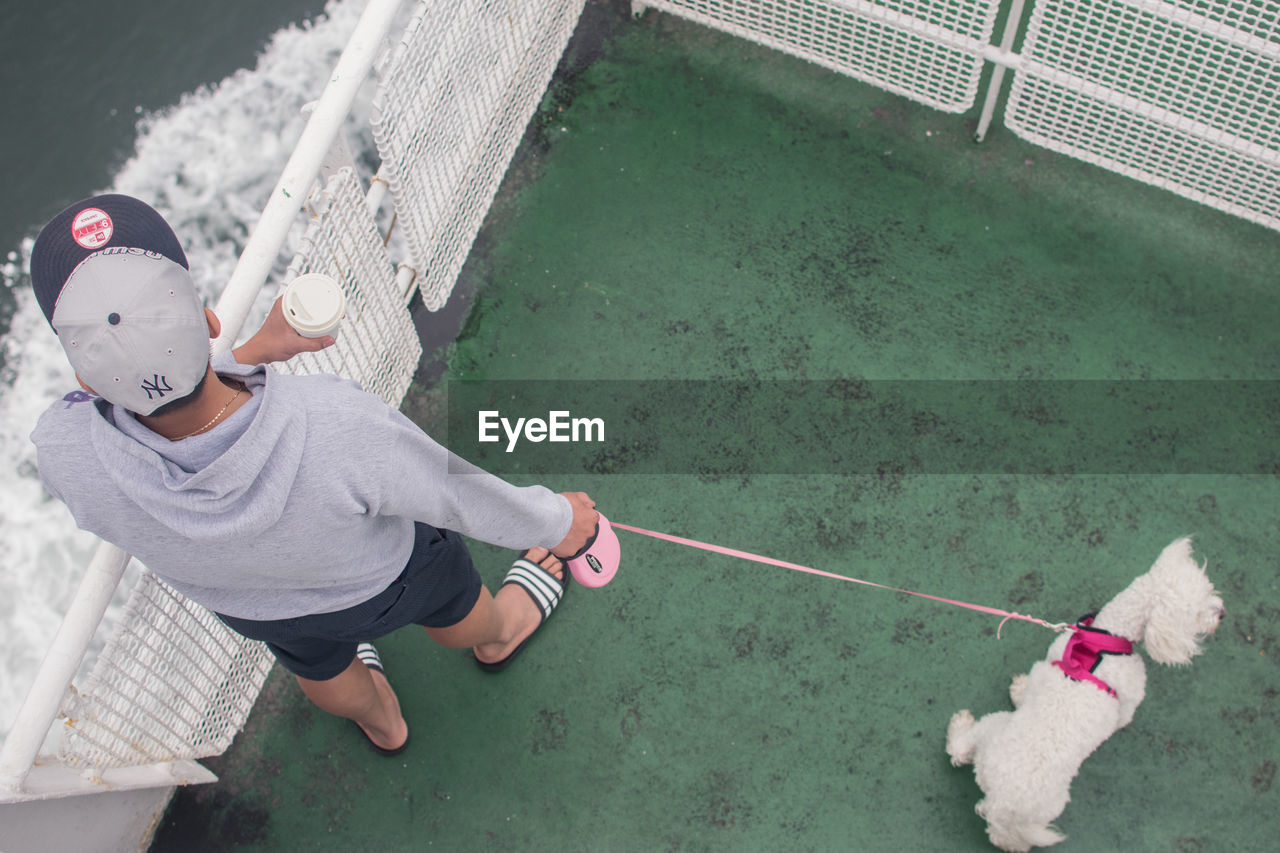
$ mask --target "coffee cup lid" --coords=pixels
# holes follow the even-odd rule
[[[285,290],[282,307],[289,323],[301,333],[313,332],[328,332],[341,319],[345,310],[345,297],[341,288],[335,280],[322,274],[311,273],[300,276],[292,281]]]

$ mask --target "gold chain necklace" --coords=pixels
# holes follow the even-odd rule
[[[213,418],[206,424],[200,428],[192,432],[172,440],[179,441],[192,437],[205,431],[214,426],[227,410],[243,392],[245,390],[242,386]]]

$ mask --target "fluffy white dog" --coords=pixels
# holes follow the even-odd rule
[[[1215,630],[1225,611],[1202,567],[1193,560],[1189,536],[1166,547],[1148,573],[1136,579],[1098,613],[1091,624],[1086,620],[1053,642],[1045,659],[1034,664],[1029,674],[1015,676],[1009,692],[1016,711],[989,714],[976,721],[968,709],[957,712],[948,724],[946,749],[954,766],[974,762],[976,781],[986,796],[975,809],[987,822],[990,841],[1006,851],[1023,851],[1065,840],[1051,825],[1069,802],[1069,786],[1084,759],[1116,731],[1130,722],[1145,693],[1146,674],[1143,660],[1131,647],[1141,641],[1152,659],[1163,664],[1187,664],[1200,650],[1200,640]]]

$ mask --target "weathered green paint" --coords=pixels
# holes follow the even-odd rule
[[[475,300],[459,340],[442,351],[449,379],[1276,379],[1280,372],[1280,235],[1021,143],[997,125],[981,147],[971,142],[973,118],[941,115],[813,67],[653,13],[633,23],[615,6],[592,5],[568,66],[547,97],[466,270],[459,301]],[[736,561],[622,533],[623,569],[604,590],[575,589],[517,666],[495,678],[409,629],[379,643],[414,734],[413,747],[398,759],[378,758],[349,723],[316,713],[278,670],[246,733],[215,767],[223,783],[180,795],[154,849],[550,851],[988,851],[970,768],[952,769],[943,750],[945,723],[959,707],[983,713],[1008,707],[1008,678],[1044,654],[1050,632],[1014,622],[995,640],[995,619],[911,598]],[[630,476],[616,473],[547,484],[588,490],[612,518],[891,584],[1070,621],[1118,592],[1175,537],[1191,532],[1230,613],[1191,668],[1150,667],[1149,693],[1134,722],[1086,761],[1060,823],[1071,849],[1146,851],[1268,850],[1277,828],[1279,486],[1274,476],[912,476],[895,470],[855,477],[757,475],[747,460],[732,476]],[[431,427],[443,422],[440,386],[416,389],[405,409]],[[509,556],[477,545],[480,571],[496,585]]]

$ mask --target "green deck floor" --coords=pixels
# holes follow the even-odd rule
[[[1022,143],[997,126],[981,146],[971,141],[974,118],[943,115],[806,64],[652,12],[632,22],[619,6],[593,3],[468,264],[457,299],[470,312],[440,381],[414,390],[405,411],[439,429],[444,390],[452,379],[799,380],[1273,380],[1280,377],[1280,235]],[[988,851],[971,769],[950,767],[942,745],[951,713],[1006,709],[1009,677],[1043,655],[1051,633],[1013,622],[995,639],[997,619],[890,593],[715,556],[622,532],[623,569],[608,588],[577,589],[513,669],[494,677],[407,628],[379,644],[415,739],[400,759],[376,757],[349,723],[317,713],[277,667],[247,729],[225,757],[208,762],[223,781],[179,793],[152,850]],[[1085,762],[1061,820],[1065,851],[1250,851],[1270,849],[1278,832],[1280,487],[1275,477],[1216,473],[1048,475],[994,473],[982,464],[936,473],[892,466],[862,474],[794,474],[752,458],[699,475],[671,469],[634,475],[623,447],[600,472],[541,478],[554,488],[586,489],[611,518],[859,577],[1067,621],[1101,604],[1147,568],[1168,541],[1191,532],[1230,613],[1191,668],[1149,667],[1148,695],[1134,722]],[[486,581],[499,582],[509,557],[483,544],[473,550]],[[835,431],[829,441],[856,453],[856,437]],[[1274,444],[1275,429],[1232,439]]]

